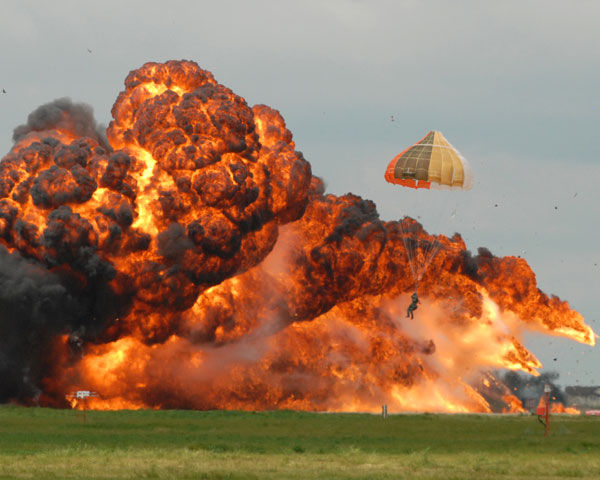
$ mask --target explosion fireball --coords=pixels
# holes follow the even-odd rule
[[[518,340],[525,329],[561,335],[593,346],[596,334],[567,303],[540,291],[526,260],[515,257],[498,258],[482,247],[472,256],[458,233],[451,238],[429,235],[417,221],[406,218],[410,225],[380,220],[374,204],[355,195],[330,196],[296,147],[280,113],[266,105],[251,106],[191,61],[148,63],[129,74],[112,110],[113,119],[105,133],[95,122],[90,108],[63,98],[39,108],[14,133],[15,144],[0,165],[0,401],[67,407],[67,394],[82,387],[100,393],[88,404],[93,408],[291,409],[334,411],[377,411],[384,402],[393,411],[487,412],[491,408],[485,389],[491,387],[486,372],[496,368],[518,369],[534,374],[541,364]],[[407,230],[422,243],[435,241],[443,245],[419,283],[422,304],[414,321],[403,318],[413,284],[403,242]],[[494,386],[511,407],[510,393]]]

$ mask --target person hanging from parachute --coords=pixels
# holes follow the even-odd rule
[[[430,131],[419,141],[398,154],[389,164],[385,173],[386,182],[413,189],[423,192],[433,189],[468,190],[472,187],[472,175],[470,166],[464,158],[444,137],[440,131]],[[433,240],[429,237],[425,238],[422,234],[423,230],[421,225],[415,220],[406,215],[399,223],[407,257],[413,277],[415,290],[411,297],[412,300],[407,310],[407,317],[413,318],[413,312],[418,308],[419,300],[417,291],[419,282],[427,269],[442,246],[437,237]],[[451,209],[453,217],[456,210]]]
[[[407,314],[406,317],[410,317],[412,319],[414,318],[413,313],[418,307],[417,304],[420,303],[417,292],[415,291],[411,296],[412,301],[407,310]]]

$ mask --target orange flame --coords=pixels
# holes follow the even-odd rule
[[[511,394],[503,395],[502,398],[506,403],[507,407],[503,408],[502,413],[524,413],[528,411],[524,408],[520,399],[515,396]]]
[[[573,407],[565,407],[562,403],[556,402],[551,402],[551,405],[550,412],[554,414],[580,415],[582,413],[577,408]]]

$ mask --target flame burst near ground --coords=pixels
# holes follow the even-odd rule
[[[424,410],[449,412],[490,411],[490,398],[510,394],[484,371],[497,368],[519,369],[534,374],[541,364],[518,340],[525,329],[563,336],[594,345],[595,333],[567,303],[540,291],[526,260],[514,257],[499,258],[482,248],[473,256],[457,233],[451,238],[429,235],[418,222],[407,218],[408,225],[380,220],[374,204],[355,195],[330,196],[296,147],[280,113],[266,105],[250,105],[191,61],[148,63],[129,74],[112,110],[113,119],[106,130],[96,125],[90,108],[63,98],[39,108],[14,133],[15,145],[0,163],[0,357],[0,399],[65,407],[67,394],[80,387],[97,391],[101,396],[88,399],[92,408],[298,409],[336,411],[377,411],[384,402],[394,411]],[[408,233],[418,249],[439,241],[442,247],[420,283],[421,306],[414,321],[403,318],[413,284],[402,236]]]

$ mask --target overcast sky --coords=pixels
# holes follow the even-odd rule
[[[92,105],[98,122],[109,124],[111,108],[128,72],[148,61],[188,59],[211,71],[216,79],[253,104],[263,103],[280,110],[315,175],[323,177],[331,194],[354,193],[375,201],[382,219],[391,221],[406,213],[419,215],[430,232],[449,227],[462,233],[470,250],[484,245],[497,255],[522,255],[537,274],[539,287],[568,301],[600,333],[600,226],[599,160],[600,2],[596,1],[372,1],[327,0],[309,1],[111,1],[95,2],[63,1],[43,2],[3,0],[0,17],[0,88],[8,92],[0,95],[0,157],[11,149],[13,128],[40,104],[65,96]],[[438,129],[473,164],[475,187],[460,198],[437,195],[432,203],[384,182],[383,172],[393,156],[432,129]],[[600,384],[600,350],[562,339],[530,336],[526,343],[549,370],[559,371],[561,385]],[[449,219],[447,206],[455,201],[457,215]]]

